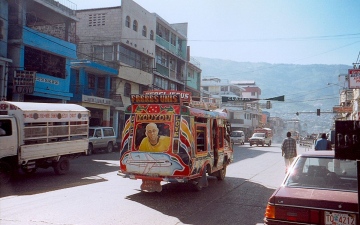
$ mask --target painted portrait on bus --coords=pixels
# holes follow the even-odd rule
[[[137,125],[136,134],[136,138],[135,143],[139,151],[150,152],[163,152],[168,150],[170,146],[171,141],[170,134],[170,129],[168,124],[162,123],[142,123]]]

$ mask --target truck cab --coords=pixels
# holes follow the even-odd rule
[[[16,127],[16,123],[15,118],[14,118],[10,116],[2,116],[0,119],[0,128],[4,131],[0,136],[0,158],[17,155],[18,143],[18,135]]]
[[[263,128],[259,129],[255,129],[253,134],[251,138],[249,138],[249,140],[250,146],[255,145],[259,146],[259,145],[263,146],[266,145],[271,146],[272,140],[272,130],[269,128]]]

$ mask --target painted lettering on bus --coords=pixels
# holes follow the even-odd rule
[[[174,138],[175,138],[179,137],[180,125],[180,116],[175,116],[175,123],[174,134]]]
[[[134,103],[160,103],[158,104],[165,103],[178,103],[180,102],[180,98],[179,95],[131,95],[131,102]]]
[[[143,115],[141,114],[137,114],[136,116],[136,120],[139,121],[171,121],[172,117],[172,115],[161,115],[157,114],[153,115],[147,114]]]

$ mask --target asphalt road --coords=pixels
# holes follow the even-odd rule
[[[140,191],[141,180],[131,180],[116,176],[119,165],[119,153],[97,154],[89,156],[84,156],[70,161],[70,170],[68,174],[61,176],[55,175],[52,169],[40,169],[34,174],[30,176],[19,174],[9,185],[0,187],[0,225],[105,225],[120,224],[175,225],[182,224],[207,225],[230,224],[253,225],[262,223],[265,209],[268,198],[284,178],[284,164],[280,149],[278,144],[267,147],[251,147],[247,144],[235,147],[234,162],[227,168],[227,175],[224,181],[219,181],[213,177],[209,177],[209,187],[205,188],[199,192],[194,191],[190,185],[168,184],[163,183],[163,191],[159,193],[145,193]],[[299,152],[305,151],[304,147],[300,147]]]

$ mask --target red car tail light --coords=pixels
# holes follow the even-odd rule
[[[273,205],[268,204],[265,212],[265,216],[266,218],[275,219],[275,206]]]
[[[268,219],[269,218],[286,221],[300,222],[317,224],[318,222],[319,224],[319,214],[320,214],[318,210],[312,210],[299,208],[291,207],[271,206],[271,208],[270,209],[268,204],[265,215]],[[274,217],[269,217],[272,216]]]

